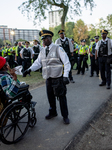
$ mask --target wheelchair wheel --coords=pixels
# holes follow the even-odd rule
[[[27,104],[26,104],[22,102],[16,102],[11,104],[7,107],[6,108],[1,115],[1,141],[6,144],[11,144],[16,143],[21,140],[23,136],[24,136],[28,129],[30,121],[30,112],[28,107]]]
[[[30,117],[30,122],[29,127],[32,128],[34,127],[37,121],[38,120],[34,117],[32,117],[31,119]]]

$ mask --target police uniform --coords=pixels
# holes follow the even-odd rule
[[[91,43],[89,48],[90,52],[91,56],[90,54],[91,64],[91,73],[90,77],[93,77],[94,73],[95,70],[96,72],[96,76],[99,77],[99,71],[98,67],[99,69],[98,65],[95,64],[95,53],[96,49],[95,51],[96,43],[94,40],[95,39],[91,39]],[[99,38],[100,37],[96,36],[93,38],[99,39]]]
[[[81,64],[82,66],[82,75],[84,75],[85,71],[86,62],[88,58],[88,56],[87,52],[85,51],[88,51],[88,46],[86,45],[82,46],[81,44],[79,47],[79,51],[78,54],[79,52],[79,57],[78,70],[77,74],[80,74],[81,70]],[[83,39],[80,41],[85,43],[85,39]],[[83,61],[83,66],[82,64]],[[84,52],[85,54],[83,54]],[[86,53],[85,53],[85,52],[86,52]]]
[[[17,49],[18,42],[15,42],[13,48],[12,46],[13,54],[13,58],[14,66],[16,67],[17,66],[17,62],[15,62],[16,49]]]
[[[78,44],[76,43],[74,43],[74,50],[77,49],[77,51],[74,51],[73,55],[74,53],[74,66],[76,62],[77,65],[76,68],[77,71],[78,67]]]
[[[41,46],[38,44],[36,45],[34,45],[33,48],[34,53],[33,62],[37,59],[39,54],[41,50]],[[38,43],[38,40],[35,40],[33,41]]]
[[[17,61],[19,65],[22,65],[22,60],[20,56],[20,51],[24,48],[21,44],[21,46],[18,45],[16,48],[16,51],[15,52],[17,57]]]
[[[68,81],[69,83],[68,76],[71,66],[67,55],[63,49],[63,48],[58,45],[54,44],[51,41],[50,45],[41,48],[43,49],[40,52],[38,57],[30,68],[26,71],[28,75],[29,70],[32,71],[34,71],[42,67],[42,74],[44,79],[46,79],[46,81],[47,95],[50,107],[49,112],[49,114],[44,118],[49,119],[50,119],[57,116],[56,103],[56,97],[60,98],[59,99],[61,111],[61,113],[63,117],[64,123],[67,124],[69,123],[68,114],[67,102],[66,95],[66,91],[65,78],[68,84]],[[42,38],[43,42],[45,38],[48,38],[53,36],[53,34],[52,32],[47,30],[44,30],[39,33],[39,34]],[[63,64],[64,66],[64,75],[63,72]]]
[[[0,56],[2,56],[2,45],[0,45]]]
[[[69,58],[70,64],[72,60],[72,58],[73,58],[71,54],[72,54],[74,50],[73,51],[73,46],[70,39],[66,37],[63,38],[65,39],[60,38],[55,41],[55,44],[61,45],[67,54]],[[74,83],[72,75],[72,70],[70,70],[69,74],[69,78],[72,83]],[[64,34],[64,30],[60,30],[59,29],[58,34]]]
[[[33,57],[34,52],[33,51],[30,47],[26,48],[27,47],[23,48],[20,52],[22,60],[23,71],[25,71],[27,69],[31,66],[31,60]],[[27,42],[26,40],[25,44],[29,44],[28,40]],[[29,75],[30,75],[30,74],[29,73]],[[24,76],[23,75],[23,77],[24,77]]]
[[[10,68],[13,68],[14,62],[13,55],[13,51],[10,44],[8,44],[8,48],[6,50],[7,58]]]
[[[89,69],[87,61],[88,61],[88,57],[89,47],[87,44],[86,46],[88,50],[87,55],[86,53],[87,56],[86,63],[85,66],[87,72]]]
[[[102,86],[106,85],[107,82],[107,89],[110,89],[111,79],[111,73],[110,64],[107,63],[107,57],[112,54],[112,40],[106,37],[106,38],[104,41],[103,39],[99,41],[98,42],[96,45],[97,54],[99,61],[99,67],[102,81],[101,85],[100,83],[99,86]],[[105,34],[107,37],[108,31],[106,30],[101,30],[101,34]]]

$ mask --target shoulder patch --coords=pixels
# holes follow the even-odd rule
[[[63,46],[59,46],[59,49],[63,52],[65,52],[63,48],[61,47]]]

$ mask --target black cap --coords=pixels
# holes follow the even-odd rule
[[[25,41],[25,44],[30,44],[30,42],[29,41]]]
[[[85,43],[86,41],[87,40],[83,39],[80,41]]]
[[[71,40],[72,41],[74,41],[73,37]]]
[[[90,41],[94,41],[93,37],[91,40],[90,38]]]
[[[95,39],[99,39],[99,36],[94,36]]]
[[[17,40],[14,44],[18,44]]]
[[[41,37],[41,39],[44,39],[49,36],[52,37],[54,36],[52,35],[54,35],[52,31],[47,30],[43,30],[39,32],[39,34]]]
[[[8,46],[11,46],[9,43]]]
[[[64,30],[60,30],[59,29],[58,34],[62,34],[66,31]]]
[[[39,42],[39,41],[35,39],[36,40],[32,40],[35,42]]]
[[[102,34],[108,34],[108,31],[104,29],[99,32]]]

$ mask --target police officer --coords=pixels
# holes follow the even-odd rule
[[[30,67],[31,65],[31,59],[33,58],[34,54],[33,50],[29,47],[29,44],[31,44],[27,41],[25,41],[25,48],[24,48],[20,51],[20,55],[22,59],[22,61],[23,71],[24,71]],[[24,74],[23,77],[25,77]],[[30,77],[30,72],[29,75]]]
[[[14,66],[16,67],[18,65],[16,61],[15,60],[15,56],[16,50],[18,43],[19,42],[15,42],[13,48],[12,46],[13,54],[13,58]]]
[[[3,46],[2,51],[2,57],[8,56],[7,55],[7,46]]]
[[[108,38],[107,37],[108,31],[104,29],[105,30],[101,30],[101,32],[102,40],[98,41],[97,45],[96,43],[96,49],[95,47],[96,51],[96,56],[95,54],[96,64],[97,62],[97,57],[98,55],[99,63],[99,67],[102,81],[100,85],[99,83],[99,86],[105,86],[107,82],[107,89],[110,89],[111,79],[111,73],[110,64],[107,63],[107,60],[108,56],[112,54],[111,49],[112,51],[112,40]]]
[[[13,48],[12,49],[15,53],[18,43],[19,42],[15,42]]]
[[[73,50],[74,52],[73,47],[73,46],[70,39],[66,37],[65,38],[64,32],[66,31],[62,30],[59,30],[58,33],[60,35],[60,39],[59,37],[55,42],[55,44],[61,45],[67,54],[69,58],[70,61],[70,63],[73,57],[72,58],[73,54]],[[75,81],[73,79],[72,74],[72,70],[70,70],[69,74],[69,78],[71,83],[75,83]]]
[[[10,68],[13,68],[14,63],[13,54],[14,50],[13,52],[11,45],[9,43],[7,46],[6,52],[7,56],[7,60],[9,64]]]
[[[40,42],[38,40],[34,40],[34,44],[33,49],[34,53],[33,62],[37,59],[41,49],[41,47],[38,43]]]
[[[78,70],[77,75],[80,74],[81,70],[81,67],[83,61],[82,71],[82,75],[84,75],[85,71],[86,62],[88,58],[88,53],[87,55],[88,49],[87,45],[85,45],[86,41],[87,40],[83,39],[81,41],[81,45],[79,46],[79,50],[78,55],[79,53],[79,59]]]
[[[95,50],[97,39],[100,37],[96,36],[93,38],[95,38],[95,42],[94,39],[91,39],[90,41],[91,43],[89,49],[90,56],[91,62],[91,73],[90,77],[93,77],[94,73],[95,70],[96,72],[96,76],[99,77],[99,72],[98,65],[95,64]]]
[[[73,51],[74,61],[74,66],[76,62],[77,65],[75,70],[79,69],[78,68],[78,44],[76,43],[74,43],[74,39],[71,40],[71,41],[73,45],[74,53]]]
[[[15,54],[15,62],[16,60],[18,64],[21,65],[22,65],[22,60],[20,56],[20,51],[24,48],[21,43],[22,42],[18,42],[18,46],[16,47]]]
[[[89,67],[87,62],[88,60],[89,54],[88,56],[89,50],[89,46],[87,44],[86,46],[88,50],[86,56],[87,54],[87,58],[85,66],[87,72],[89,69]]]
[[[2,45],[0,45],[0,56],[2,56]]]
[[[28,70],[24,72],[24,76],[25,75],[31,71],[34,71],[38,69],[42,66],[42,70],[43,78],[47,79],[46,80],[46,83],[47,93],[49,104],[50,105],[49,114],[44,118],[49,119],[50,119],[57,116],[56,103],[56,97],[60,98],[59,99],[61,111],[62,117],[63,115],[63,120],[65,124],[69,124],[68,112],[66,94],[66,84],[70,83],[69,82],[68,76],[71,66],[67,55],[63,49],[63,48],[58,45],[52,43],[52,36],[54,35],[51,31],[47,30],[41,30],[39,34],[41,37],[45,46],[45,47],[42,48],[38,57],[34,63]],[[64,75],[63,72],[63,64],[64,66]]]

